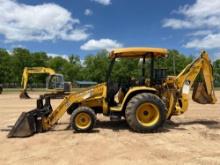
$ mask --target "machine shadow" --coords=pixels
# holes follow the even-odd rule
[[[129,126],[127,124],[125,120],[115,121],[103,121],[97,120],[96,124],[93,130],[88,133],[97,133],[101,131],[98,129],[110,129],[114,131],[118,131],[127,129],[128,130],[129,130]],[[58,123],[55,125],[66,125],[68,126],[64,129],[53,129],[50,131],[66,131],[70,130],[74,132],[74,133],[78,133],[78,132],[72,130],[71,125],[69,123],[63,122],[62,123]],[[84,132],[79,132],[79,133],[83,133]]]
[[[165,133],[169,132],[173,129],[177,130],[181,130],[183,131],[188,129],[182,127],[180,126],[189,125],[200,124],[205,126],[210,129],[220,129],[220,122],[213,120],[202,120],[190,121],[180,122],[176,122],[169,120],[167,120],[163,127],[158,130],[155,132],[152,133]],[[126,121],[127,120],[113,121],[103,121],[97,120],[97,122],[95,128],[91,131],[87,133],[98,133],[102,130],[99,129],[107,129],[111,130],[115,132],[119,132],[122,131],[127,130],[131,132],[136,133],[130,129]],[[73,133],[84,133],[82,132],[77,132],[72,130],[71,125],[67,122],[61,122],[56,124],[57,126],[62,125],[67,125],[64,129],[62,128],[54,129],[56,128],[49,130],[52,131],[56,131],[54,132],[61,131],[73,131]],[[1,132],[9,132],[13,126],[9,124],[8,128],[0,129]]]
[[[200,124],[205,126],[210,129],[220,129],[220,122],[213,120],[204,120],[206,119],[202,120],[189,121],[181,122],[176,122],[169,120],[166,122],[164,127],[166,128],[164,129],[171,129],[186,130],[185,128],[181,128],[181,126],[187,125],[191,125]]]
[[[110,129],[117,132],[121,130],[125,130],[130,128],[129,127],[126,122],[125,120],[115,121],[109,121],[111,120],[107,121],[100,121],[98,120],[96,124],[96,128],[106,129]]]
[[[118,132],[126,130],[131,132],[133,133],[137,133],[130,129],[130,128],[127,123],[125,119],[118,121],[113,121],[107,120],[109,121],[103,121],[97,120],[94,130],[93,130],[88,133],[98,133],[102,131],[99,129],[106,129],[111,130],[115,132]],[[171,130],[167,129],[161,128],[156,132],[165,133],[163,132],[168,132]],[[69,125],[64,129],[66,130],[53,130],[55,131],[59,131],[72,130],[70,125]],[[74,131],[73,131],[75,133],[79,133]],[[62,124],[64,123],[59,123]],[[81,133],[83,132],[78,132]]]

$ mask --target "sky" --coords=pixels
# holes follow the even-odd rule
[[[86,0],[0,0],[0,47],[10,51],[16,47],[21,47],[29,49],[32,51],[43,51],[52,56],[60,55],[65,56],[72,54],[79,55],[82,60],[86,55],[95,53],[102,49],[110,50],[121,47],[159,47],[178,50],[182,53],[189,55],[198,55],[202,49],[207,50],[213,59],[220,58],[220,0],[171,0],[167,1],[163,0]]]

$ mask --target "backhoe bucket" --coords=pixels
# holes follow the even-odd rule
[[[192,97],[193,101],[194,101],[201,104],[211,104],[215,103],[215,100],[211,97],[213,96],[208,95],[206,88],[204,84],[205,83],[196,83],[193,91]]]
[[[27,91],[22,91],[19,96],[21,99],[29,99],[32,98],[28,95]]]
[[[37,108],[28,112],[22,112],[22,113],[9,133],[7,137],[9,138],[16,137],[27,137],[32,135],[36,133],[42,132],[46,131],[43,128],[42,120],[43,118],[48,116],[52,111],[52,109],[49,98],[46,98],[45,103],[43,106],[43,101],[42,99],[38,99],[37,102]]]

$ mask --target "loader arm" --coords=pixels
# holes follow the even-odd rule
[[[49,116],[42,119],[43,123],[43,129],[46,130],[50,129],[64,114],[67,110],[73,106],[73,104],[81,104],[79,105],[88,104],[92,105],[96,104],[96,106],[101,106],[104,104],[103,99],[104,97],[105,99],[106,91],[106,84],[104,83],[102,84],[96,85],[96,86],[85,90],[78,93],[75,93],[71,94],[63,99],[63,100],[59,105],[57,108],[52,111]],[[43,105],[46,106],[47,108],[47,105]]]
[[[217,100],[215,96],[214,90],[213,79],[213,71],[210,59],[209,58],[208,54],[206,51],[202,51],[201,55],[194,61],[191,64],[187,65],[185,69],[176,77],[175,82],[176,87],[178,92],[177,96],[177,100],[175,108],[177,110],[175,110],[177,114],[181,114],[185,112],[186,111],[188,107],[189,97],[190,90],[196,79],[201,73],[203,80],[202,82],[195,85],[193,93],[193,100],[198,103],[203,104],[214,104]]]
[[[78,106],[86,104],[86,105],[89,104],[91,106],[102,106],[106,108],[108,108],[105,101],[104,101],[106,97],[106,84],[105,83],[97,85],[94,87],[90,88],[83,91],[71,94],[65,97],[59,105],[53,110],[51,105],[50,102],[50,97],[44,98],[39,98],[37,101],[37,108],[28,112],[23,112],[18,119],[15,124],[11,131],[9,132],[8,137],[25,137],[33,135],[34,133],[47,131],[48,130],[53,127],[69,108],[73,108],[75,107],[73,106],[78,104]]]

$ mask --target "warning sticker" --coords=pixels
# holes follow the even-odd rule
[[[190,90],[190,86],[187,82],[187,84],[184,84],[182,91],[183,94],[189,94]]]

